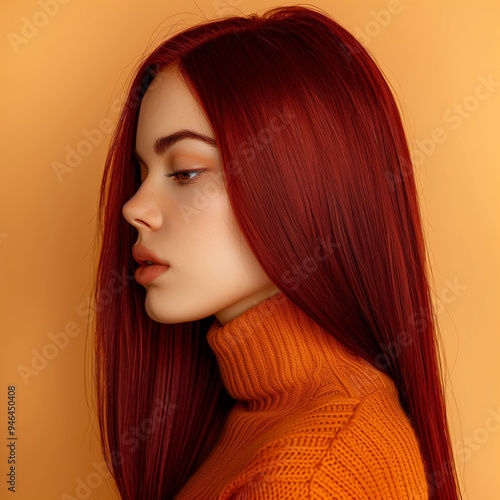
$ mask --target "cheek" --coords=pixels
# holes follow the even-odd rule
[[[183,261],[188,262],[191,270],[198,276],[207,276],[207,279],[219,279],[226,277],[231,281],[253,281],[264,284],[268,279],[251,251],[238,225],[228,198],[226,192],[220,193],[220,188],[219,193],[206,200],[205,205],[191,206],[195,209],[181,232],[186,235],[186,239],[180,237],[183,242],[181,252]]]
[[[243,236],[242,235],[235,218],[226,193],[222,192],[214,195],[197,204],[195,211],[191,220],[187,225],[188,230],[197,234],[199,241],[208,242],[229,242],[233,241],[232,245],[236,244]]]
[[[210,266],[210,271],[217,273],[237,272],[241,277],[242,270],[248,267],[255,268],[254,258],[237,223],[228,199],[225,194],[217,197],[213,197],[207,205],[197,213],[186,227],[186,234],[189,234],[190,244],[188,245],[193,252],[198,263],[205,263]]]
[[[168,206],[166,203],[163,208],[166,220],[173,222],[177,220],[178,226],[183,227],[188,231],[207,225],[214,227],[218,224],[218,219],[227,218],[228,220],[231,209],[227,195],[223,187],[217,182],[212,174],[208,174],[209,180],[203,180],[199,183],[194,184],[181,187],[177,186],[170,198],[171,202]],[[171,216],[175,213],[175,217]]]

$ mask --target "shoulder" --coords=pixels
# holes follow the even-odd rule
[[[399,404],[396,391],[386,387],[358,399],[349,398],[333,399],[312,406],[306,411],[284,420],[276,430],[271,440],[261,448],[244,470],[226,491],[231,494],[221,498],[244,499],[265,498],[298,499],[392,499],[406,498],[427,499],[427,485],[417,440],[411,425]]]
[[[331,439],[329,448],[324,452],[311,477],[311,498],[397,499],[404,498],[427,499],[427,486],[424,468],[417,438],[409,420],[401,408],[396,392],[384,389],[375,392],[363,398],[357,405],[351,416]]]

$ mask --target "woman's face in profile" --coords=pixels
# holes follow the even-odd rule
[[[222,167],[218,147],[190,136],[173,142],[165,138],[182,130],[188,130],[206,136],[215,144],[214,134],[199,105],[173,66],[156,76],[143,98],[139,113],[134,153],[140,165],[141,185],[134,195],[123,207],[123,217],[139,231],[134,251],[143,260],[153,260],[165,263],[170,267],[142,268],[135,277],[147,290],[145,305],[148,315],[154,320],[164,323],[177,323],[198,320],[214,313],[223,325],[259,302],[279,291],[265,274],[250,250],[235,220],[224,184]],[[148,258],[136,250],[147,248],[155,259]]]

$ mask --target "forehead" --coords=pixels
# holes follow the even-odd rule
[[[197,101],[178,72],[177,68],[173,66],[162,71],[154,78],[143,97],[139,111],[136,140],[137,144],[142,144],[146,147],[150,146],[157,137],[168,135],[182,129],[191,129],[210,136],[214,135],[209,123]]]

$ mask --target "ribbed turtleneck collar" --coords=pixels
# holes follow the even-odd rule
[[[382,386],[394,386],[388,377],[360,357],[354,355],[339,343],[333,336],[318,325],[287,297],[281,292],[264,300],[223,326],[216,318],[207,334],[207,342],[216,355],[225,387],[231,396],[248,404],[249,411],[294,409],[325,395],[340,395],[356,398],[374,391]]]

